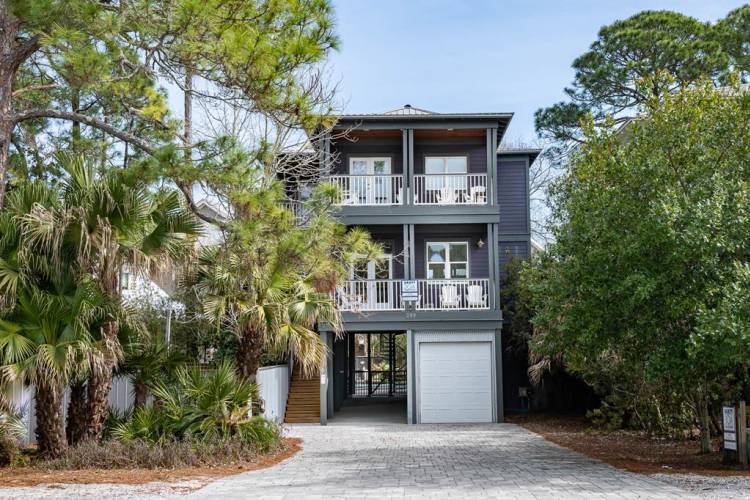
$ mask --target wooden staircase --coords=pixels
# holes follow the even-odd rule
[[[285,418],[285,423],[320,423],[320,383],[318,375],[305,377],[299,368],[295,367],[292,379],[286,407]]]

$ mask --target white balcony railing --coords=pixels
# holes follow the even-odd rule
[[[334,297],[338,306],[341,311],[386,311],[403,310],[403,305],[401,301],[401,280],[349,280],[341,284],[334,293]]]
[[[341,194],[339,205],[352,206],[370,206],[399,205],[404,203],[404,184],[402,175],[337,175],[328,177],[327,181],[337,186]]]
[[[490,284],[489,279],[453,279],[449,280],[418,280],[419,300],[417,304],[417,309],[422,310],[477,310],[490,308]]]
[[[417,310],[433,311],[454,310],[478,310],[490,308],[490,279],[452,279],[450,280],[417,280],[419,296],[416,305]],[[395,311],[405,309],[401,298],[402,280],[349,280],[340,285],[334,295],[337,305],[341,311],[361,312],[372,311]]]
[[[487,174],[427,174],[414,176],[414,204],[419,205],[487,205]]]

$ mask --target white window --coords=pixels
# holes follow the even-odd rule
[[[120,286],[121,290],[126,290],[130,289],[131,284],[130,281],[130,273],[126,271],[122,271],[120,275]]]
[[[427,242],[427,279],[467,279],[469,275],[468,248],[468,242]]]
[[[447,156],[443,157],[431,156],[425,157],[425,173],[427,174],[426,185],[426,189],[433,191],[449,188],[456,189],[466,189],[466,179],[462,174],[467,174],[468,162],[467,156]]]
[[[391,174],[391,159],[388,157],[350,157],[350,175],[387,175]]]
[[[443,157],[433,156],[429,156],[425,158],[425,174],[463,174],[467,173],[468,159],[466,156],[447,156]]]

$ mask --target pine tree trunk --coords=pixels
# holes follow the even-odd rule
[[[63,401],[64,387],[63,382],[51,381],[44,375],[38,377],[35,394],[37,426],[36,432],[40,455],[48,458],[58,458],[65,452],[67,445],[62,405]]]
[[[12,60],[16,49],[16,38],[18,34],[19,23],[11,13],[5,0],[1,0],[0,5],[0,139],[0,208],[2,208],[5,194],[6,179],[12,133],[15,123],[13,119],[14,109],[12,91],[12,85],[16,71]]]
[[[71,384],[70,397],[68,407],[66,433],[69,446],[74,446],[81,442],[86,436],[87,420],[87,390],[85,382],[81,381]]]

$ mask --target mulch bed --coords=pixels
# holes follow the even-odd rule
[[[213,478],[228,476],[273,466],[295,455],[301,448],[302,440],[298,438],[283,438],[281,448],[273,453],[259,456],[256,460],[219,466],[191,467],[172,469],[91,469],[69,470],[45,470],[39,467],[0,468],[0,487],[36,486],[42,484],[143,484],[160,481],[171,482],[188,479],[193,480],[209,480]]]
[[[622,430],[610,432],[594,429],[584,417],[535,414],[518,414],[507,417],[506,421],[517,424],[543,437],[550,442],[572,449],[589,457],[603,461],[613,466],[633,472],[650,474],[659,473],[688,473],[717,476],[741,475],[750,477],[750,471],[724,466],[721,462],[722,457],[718,440],[714,442],[714,452],[707,454],[699,454],[699,444],[696,440],[678,441],[651,437],[642,432]]]

